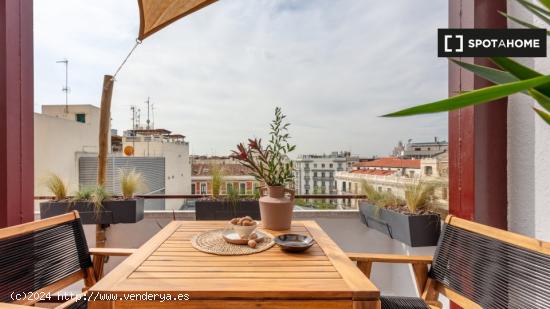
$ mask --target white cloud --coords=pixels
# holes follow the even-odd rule
[[[264,137],[275,106],[282,106],[292,124],[291,131],[299,153],[326,152],[348,148],[361,155],[387,154],[399,139],[431,139],[435,136],[447,137],[447,118],[445,114],[399,119],[382,119],[380,115],[403,107],[447,97],[447,61],[436,57],[436,28],[447,27],[447,1],[419,0],[380,1],[328,0],[221,0],[216,3],[173,24],[144,41],[119,74],[114,93],[112,114],[114,128],[125,129],[131,125],[130,104],[138,105],[144,110],[144,102],[149,95],[156,106],[155,125],[187,135],[194,153],[226,154],[238,142],[252,136]],[[64,96],[60,90],[64,82],[63,68],[54,61],[67,57],[70,61],[70,102],[99,104],[102,76],[113,73],[132,45],[139,25],[137,5],[134,0],[35,0],[35,67],[36,101],[37,105],[63,102]]]

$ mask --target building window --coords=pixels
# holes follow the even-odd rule
[[[379,193],[380,192],[384,191],[383,190],[383,189],[380,185],[378,188]]]
[[[207,194],[207,184],[203,182],[200,185],[200,194],[204,195]]]
[[[345,192],[346,192],[346,182],[342,182],[342,191]]]
[[[317,175],[317,172],[314,172],[313,175],[313,177],[317,177],[318,173]]]
[[[322,178],[325,178],[325,172],[322,172],[321,175]]]
[[[314,167],[315,168],[317,168],[317,164],[315,162]]]
[[[333,178],[334,177],[334,173],[332,172],[330,172],[329,175],[330,178]]]
[[[325,168],[325,164],[324,163],[320,165],[322,166],[320,167]]]
[[[242,183],[242,181],[239,185],[239,194],[244,195],[246,194],[246,183]]]
[[[430,176],[434,173],[433,172],[432,166],[425,166],[425,172],[424,170],[425,175]]]
[[[309,167],[309,163],[305,163],[305,168],[308,169]]]
[[[195,183],[192,183],[191,186],[191,194],[196,194],[196,187]]]
[[[333,164],[331,162],[329,165],[330,168],[333,168]]]
[[[387,190],[386,190],[389,194],[390,192],[391,194],[392,190],[391,188],[387,188]]]
[[[443,187],[442,190],[442,198],[443,200],[447,200],[448,198],[448,189],[447,187]]]
[[[228,194],[233,190],[233,184],[231,183],[227,183],[226,185],[226,189]]]
[[[421,151],[421,148],[414,148],[415,151]]]
[[[82,113],[77,113],[75,116],[76,121],[82,123],[86,123],[86,114]]]

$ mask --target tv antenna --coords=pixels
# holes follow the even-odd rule
[[[135,114],[137,114],[136,129],[139,129],[141,125],[141,121],[140,123],[141,117],[141,111],[139,107],[137,110],[137,113]]]
[[[68,85],[68,72],[69,60],[65,58],[65,59],[57,61],[55,62],[57,63],[61,63],[65,64],[65,84],[63,88],[62,89],[63,92],[65,92],[65,101],[66,105],[65,109],[65,113],[68,113],[68,96],[70,89]]]
[[[155,117],[154,113],[155,107],[154,109],[154,104],[155,103],[151,104],[151,108],[152,122],[152,129],[155,129]]]
[[[151,129],[150,124],[150,98],[149,96],[146,102],[145,102],[147,105],[147,113],[146,128],[147,130]]]
[[[136,107],[132,105],[130,108],[132,112],[132,130],[135,130],[136,128]]]

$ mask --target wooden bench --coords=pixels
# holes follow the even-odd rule
[[[381,297],[382,309],[405,308],[441,308],[441,303],[437,300],[440,294],[444,295],[455,303],[465,308],[550,308],[550,243],[545,242],[510,232],[494,228],[452,216],[448,216],[434,256],[408,256],[379,254],[347,253],[352,260],[357,261],[357,265],[365,275],[369,278],[373,263],[381,262],[388,263],[407,263],[411,265],[420,297]]]
[[[77,210],[63,215],[6,228],[0,230],[0,307],[15,308],[19,305],[35,305],[42,297],[46,298],[50,295],[55,299],[55,293],[76,282],[84,279],[84,292],[102,278],[105,256],[128,256],[136,251],[132,249],[120,249],[108,248],[88,249],[82,225]],[[85,308],[86,304],[85,298],[79,297],[65,301],[59,308]],[[17,293],[29,293],[34,292],[33,297],[16,296]]]

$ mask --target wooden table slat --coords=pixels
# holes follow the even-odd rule
[[[284,279],[288,278],[307,279],[319,279],[317,278],[331,279],[342,278],[337,271],[329,272],[256,272],[252,271],[244,272],[246,271],[226,272],[180,272],[174,271],[172,272],[135,272],[129,277],[130,279],[137,278],[149,278],[153,279],[168,278],[180,279],[187,278],[203,279],[204,278],[249,278],[253,279],[262,278]]]
[[[133,273],[140,272],[240,272],[238,271],[247,272],[319,272],[337,272],[333,266],[248,266],[234,265],[230,266],[226,265],[224,266],[141,266]]]

